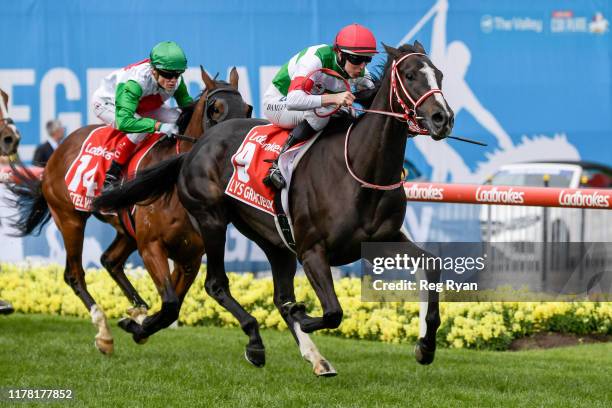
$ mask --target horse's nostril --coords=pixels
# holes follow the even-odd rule
[[[13,140],[14,139],[10,136],[6,136],[2,139],[3,141],[3,143],[7,144],[7,145],[11,143]]]
[[[444,114],[442,112],[438,111],[432,115],[432,122],[438,126],[442,126],[445,122],[446,118]]]

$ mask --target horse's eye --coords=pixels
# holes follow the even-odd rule
[[[411,73],[407,73],[406,76],[406,78],[410,81],[414,80],[414,75]]]

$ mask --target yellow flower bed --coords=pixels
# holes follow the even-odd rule
[[[612,302],[481,302],[477,303],[444,303],[440,304],[442,323],[437,336],[440,345],[455,348],[506,349],[512,340],[541,331],[550,331],[581,334],[597,333],[612,334]],[[337,293],[344,312],[344,319],[339,329],[324,331],[330,334],[349,338],[378,340],[395,343],[416,341],[419,331],[419,303],[393,303],[361,302],[361,286],[359,278],[343,278],[335,283]],[[77,316],[89,318],[88,311],[63,279],[63,266],[45,266],[0,264],[0,298],[10,301],[18,312]],[[264,327],[286,330],[286,326],[273,303],[273,284],[271,279],[255,279],[253,275],[229,273],[231,293]],[[193,326],[201,325],[239,326],[233,316],[207,295],[204,288],[204,266],[185,300],[179,318],[180,324]],[[88,289],[109,318],[123,317],[130,304],[106,270],[89,269],[86,274]],[[128,276],[140,294],[155,312],[160,309],[160,298],[148,274],[141,268],[127,270]],[[312,315],[322,315],[322,310],[306,278],[296,278],[296,296],[299,301],[304,302]]]

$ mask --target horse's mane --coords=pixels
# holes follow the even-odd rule
[[[394,58],[389,58],[389,54],[386,60],[375,65],[371,71],[370,69],[370,74],[372,81],[375,83],[377,91],[380,86],[381,81],[384,76],[385,72],[387,72]],[[413,45],[408,44],[404,44],[397,48],[398,53],[401,54],[411,53],[418,52]]]
[[[365,108],[369,108],[374,98],[378,92],[385,74],[389,69],[393,59],[388,55],[386,60],[377,64],[371,69],[369,71],[369,76],[374,84],[374,89],[368,89],[355,93],[356,98],[356,102],[362,104]],[[399,54],[404,54],[414,52],[418,52],[411,44],[404,44],[397,49]],[[347,118],[343,118],[341,121],[336,121],[342,126],[346,126]],[[353,119],[348,122],[357,122],[366,115],[362,115],[357,120]],[[343,120],[345,124],[342,124]]]

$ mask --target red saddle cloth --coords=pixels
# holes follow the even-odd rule
[[[90,212],[93,199],[101,192],[106,172],[110,166],[113,158],[116,146],[124,134],[110,126],[104,126],[95,129],[90,133],[83,143],[79,153],[66,174],[65,180],[72,202],[77,210]],[[142,159],[161,137],[161,134],[153,134],[139,144],[127,167],[127,174],[135,174]]]
[[[270,124],[253,127],[249,132],[238,150],[231,158],[234,171],[225,191],[226,194],[245,203],[272,215],[276,214],[273,202],[274,190],[263,184],[263,180],[266,175],[271,164],[269,161],[276,159],[291,130],[281,128],[275,125]]]

